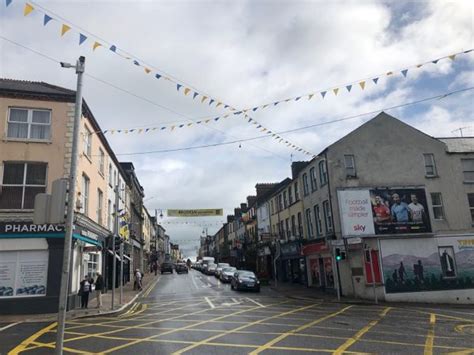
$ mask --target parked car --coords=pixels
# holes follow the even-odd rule
[[[168,262],[165,262],[161,264],[161,274],[164,274],[166,272],[173,273],[173,264]]]
[[[223,268],[220,274],[219,279],[224,283],[230,283],[234,274],[237,270],[235,267],[226,267],[224,268]]]
[[[176,266],[176,270],[177,274],[185,273],[187,274],[188,272],[188,268],[186,264],[184,263],[177,263]]]
[[[231,266],[227,263],[218,263],[217,266],[215,274],[215,275],[218,279],[220,276],[220,274],[223,268]]]
[[[260,293],[260,282],[256,276],[252,271],[245,271],[241,270],[236,272],[232,278],[231,283],[231,288],[234,290],[253,290]]]
[[[209,275],[215,275],[216,270],[217,266],[218,265],[214,264],[211,263],[209,264],[208,265],[206,274]]]

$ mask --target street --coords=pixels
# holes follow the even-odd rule
[[[336,303],[314,299],[295,299],[284,297],[268,287],[262,287],[261,293],[236,292],[231,290],[229,284],[222,284],[215,278],[193,270],[188,274],[164,274],[158,281],[145,290],[142,296],[123,313],[116,315],[72,320],[67,322],[64,347],[66,353],[171,354],[243,354],[332,353],[336,354],[369,353],[439,354],[443,353],[470,354],[474,352],[474,311],[470,308],[429,306],[350,304]],[[55,337],[55,323],[24,323],[10,326],[0,332],[0,354],[11,353],[49,354],[53,352]],[[8,325],[0,323],[0,330]]]

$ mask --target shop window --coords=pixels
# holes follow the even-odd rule
[[[456,267],[455,256],[453,247],[449,246],[444,247],[438,247],[438,249],[443,278],[454,278],[457,276]]]
[[[47,163],[29,163],[5,162],[3,168],[3,179],[0,188],[0,209],[33,209],[35,196],[39,193],[46,193],[46,183]]]
[[[375,278],[375,282],[377,283],[381,283],[381,275],[379,261],[379,254],[378,250],[365,250],[364,262],[365,266],[365,279],[367,284],[372,284],[373,282],[371,263],[372,263],[373,271]]]
[[[7,138],[31,140],[44,140],[46,141],[50,139],[51,121],[51,111],[47,110],[28,109],[18,108],[10,108],[8,118]]]
[[[99,254],[91,253],[89,253],[89,259],[87,263],[87,274],[92,277],[95,278],[97,274],[97,272],[100,272],[99,268]]]

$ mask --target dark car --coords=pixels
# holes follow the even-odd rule
[[[260,282],[252,271],[244,271],[240,270],[240,271],[235,272],[232,278],[231,283],[231,288],[234,290],[252,290],[260,293]]]
[[[176,272],[179,274],[184,273],[188,273],[188,268],[186,264],[184,263],[179,263],[177,264],[176,265]]]
[[[164,262],[166,263],[162,263],[161,268],[161,274],[164,274],[166,272],[173,273],[173,267],[172,263],[168,263]]]

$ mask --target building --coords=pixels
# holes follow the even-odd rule
[[[473,303],[474,271],[474,138],[457,138],[435,139],[386,114],[382,113],[322,151],[301,173],[303,188],[308,190],[303,199],[309,239],[315,242],[309,253],[305,253],[309,285],[328,289],[337,286],[337,271],[342,294],[371,299],[376,292],[378,298],[388,301],[407,301]],[[331,254],[335,254],[341,261],[336,261]]]

